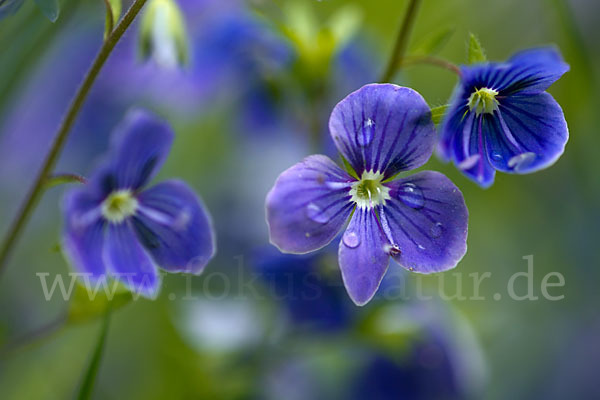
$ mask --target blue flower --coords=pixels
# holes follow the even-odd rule
[[[442,124],[439,148],[442,157],[455,163],[462,172],[483,187],[488,187],[493,183],[496,170],[504,172],[522,174],[534,172],[552,165],[562,154],[568,138],[568,128],[561,108],[551,95],[544,91],[570,68],[563,61],[558,51],[552,48],[540,48],[520,52],[504,63],[487,63],[461,67],[462,78],[453,95],[450,108]]]
[[[325,269],[326,257],[331,253],[327,250],[306,256],[297,256],[282,254],[272,247],[256,251],[254,265],[263,282],[274,297],[281,299],[290,322],[295,330],[306,328],[323,332],[335,332],[348,328],[355,319],[355,315],[351,311],[351,305],[341,286],[321,272]]]
[[[157,265],[169,272],[182,272],[199,274],[215,253],[215,241],[210,217],[192,190],[185,183],[175,180],[167,180],[148,189],[142,189],[154,176],[166,158],[173,139],[173,133],[167,124],[145,111],[137,110],[129,113],[115,134],[112,150],[84,187],[74,189],[67,193],[63,202],[65,219],[63,236],[65,253],[78,271],[87,274],[95,281],[111,276],[120,281],[131,290],[148,297],[156,297],[160,284]]]
[[[414,90],[389,84],[370,84],[354,92],[336,105],[330,117],[329,128],[336,147],[357,174],[350,174],[324,155],[312,155],[282,173],[266,198],[266,209],[271,243],[284,252],[300,254],[307,253],[323,247],[333,240],[350,216],[350,222],[340,242],[338,257],[344,283],[351,298],[357,305],[364,305],[373,297],[387,269],[390,256],[407,269],[422,273],[433,273],[453,268],[466,252],[467,220],[468,214],[461,191],[442,174],[430,171],[419,172],[411,176],[395,179],[398,173],[420,167],[429,159],[434,149],[435,131],[429,107],[421,96]]]

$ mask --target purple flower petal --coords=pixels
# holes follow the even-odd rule
[[[519,52],[505,63],[488,63],[462,67],[462,80],[461,84],[465,89],[466,98],[476,89],[485,87],[499,91],[501,97],[516,94],[536,94],[542,92],[569,70],[569,65],[564,62],[561,55],[555,48],[547,47],[527,50]]]
[[[325,246],[335,237],[347,219],[354,207],[354,203],[350,202],[349,190],[354,179],[327,157],[322,155],[312,155],[282,173],[267,196],[266,201],[267,222],[269,226],[270,241],[283,252],[301,254],[316,250]]]
[[[114,136],[114,147],[111,161],[118,188],[126,188],[137,189],[145,185],[156,173],[164,161],[170,149],[174,135],[168,124],[146,111],[140,110],[134,110],[129,112],[122,123],[118,126]]]
[[[420,94],[411,89],[391,84],[369,84],[352,93],[335,106],[330,118],[329,125],[330,133],[339,151],[349,162],[360,177],[363,171],[383,172],[387,179],[400,171],[414,169],[424,164],[431,157],[435,140],[435,128],[431,119],[430,108]]]
[[[75,269],[79,272],[89,274],[91,279],[95,281],[104,277],[106,270],[102,260],[102,252],[104,240],[104,224],[100,216],[99,202],[84,189],[76,189],[71,191],[65,196],[62,206],[65,219],[63,231],[63,248],[67,257]]]
[[[216,250],[215,245],[214,233],[209,215],[192,190],[184,182],[171,180],[159,184],[143,192],[138,197],[139,203],[137,215],[132,218],[132,224],[140,241],[160,267],[171,272],[183,272],[199,274],[214,255]]]
[[[467,113],[461,108],[453,108],[447,116],[441,131],[440,140],[438,144],[438,149],[443,159],[453,161],[460,170],[466,175],[475,181],[481,186],[485,188],[490,186],[494,181],[495,171],[489,161],[486,150],[486,142],[488,133],[486,129],[488,125],[485,121],[487,117],[483,114],[478,117],[473,113]]]
[[[522,51],[514,55],[508,61],[511,67],[504,75],[498,78],[498,85],[502,90],[504,95],[517,92],[521,94],[528,93],[539,93],[544,91],[570,69],[569,65],[564,62],[559,51],[552,47],[546,47]]]
[[[135,233],[127,221],[120,224],[109,224],[106,236],[102,258],[112,276],[120,281],[130,290],[150,298],[156,298],[160,284],[157,268],[150,256],[146,252],[140,243]]]
[[[403,267],[421,273],[430,273],[443,271],[455,267],[466,252],[468,213],[461,191],[441,173],[430,171],[424,171],[387,184],[390,189],[391,198],[380,211],[381,223],[389,241],[397,246],[398,251],[393,252],[394,259]]]
[[[561,108],[551,95],[545,92],[531,96],[511,96],[501,101],[499,112],[487,120],[486,146],[490,161],[494,168],[504,172],[523,173],[530,173],[550,166],[562,155],[568,138],[568,128]]]
[[[352,218],[349,225],[343,235],[339,247],[338,258],[344,284],[349,295],[356,305],[362,306],[371,300],[378,288],[389,265],[389,255],[386,251],[387,242],[383,234],[373,210],[363,209],[357,209]]]

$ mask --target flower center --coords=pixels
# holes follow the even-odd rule
[[[103,217],[113,223],[119,223],[136,212],[139,203],[130,190],[118,190],[111,193],[103,202],[101,208]]]
[[[352,185],[350,192],[351,197],[351,201],[355,202],[359,208],[364,209],[371,208],[380,204],[385,204],[385,201],[391,198],[389,194],[390,189],[382,184],[383,174],[379,172],[371,172],[364,171],[360,180]]]
[[[477,116],[483,113],[487,113],[491,114],[498,109],[498,102],[495,97],[498,95],[498,91],[488,88],[483,88],[477,89],[477,90],[471,94],[468,101],[468,105],[471,111],[475,110]]]

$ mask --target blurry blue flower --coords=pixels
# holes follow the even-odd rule
[[[426,399],[452,399],[481,398],[481,393],[487,379],[487,366],[478,341],[471,326],[466,319],[448,304],[435,301],[424,302],[390,303],[375,311],[370,326],[370,343],[375,344],[368,347],[365,355],[360,358],[362,366],[356,370],[347,398],[354,399],[370,398],[380,400],[401,398],[409,400]]]
[[[456,384],[453,367],[448,354],[442,344],[433,338],[427,338],[418,342],[410,349],[408,354],[400,360],[388,357],[387,355],[374,353],[368,360],[364,368],[353,382],[351,386],[351,399],[357,399],[390,400],[399,398],[409,400],[447,399],[446,400],[463,398]]]
[[[263,249],[256,254],[254,262],[262,280],[274,297],[281,299],[292,324],[296,326],[326,331],[334,331],[345,328],[352,322],[352,313],[349,307],[350,303],[341,286],[328,278],[322,273],[327,253],[320,252],[319,254],[304,256],[295,256],[282,254],[271,247]]]
[[[94,281],[104,279],[108,275],[118,279],[131,290],[150,297],[155,296],[160,286],[157,265],[170,272],[200,273],[215,253],[215,245],[210,217],[191,189],[183,182],[170,180],[143,190],[165,160],[173,139],[173,133],[167,124],[146,112],[139,110],[130,112],[115,134],[113,150],[92,176],[88,184],[68,192],[63,202],[65,224],[63,236],[65,252],[78,271],[89,274]]]
[[[461,67],[462,78],[453,95],[450,108],[441,127],[440,154],[447,160],[452,160],[463,173],[483,187],[488,187],[494,182],[495,170],[521,174],[534,172],[552,165],[562,154],[568,138],[568,128],[561,108],[551,95],[544,91],[570,69],[557,50],[551,47],[521,51],[504,63],[487,63]]]
[[[17,12],[24,2],[24,0],[0,0],[0,19],[4,18]]]
[[[357,176],[351,175],[339,167],[328,157],[321,155],[310,156],[281,174],[265,200],[271,242],[283,252],[302,254],[322,248],[334,238],[351,215],[350,223],[340,241],[338,257],[344,283],[351,298],[357,305],[364,305],[373,297],[387,269],[390,255],[405,268],[422,273],[431,273],[453,268],[466,252],[467,210],[461,193],[455,185],[442,174],[430,171],[420,172],[409,177],[393,180],[398,173],[416,168],[424,164],[433,152],[435,136],[430,110],[423,98],[411,89],[389,84],[365,86],[342,100],[333,110],[329,125],[331,135],[339,151],[353,169]]]

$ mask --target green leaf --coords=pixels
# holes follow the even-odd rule
[[[432,116],[432,120],[436,126],[437,125],[441,122],[449,107],[449,105],[443,105],[441,106],[432,108],[431,110]]]
[[[45,184],[46,190],[56,186],[64,184],[74,183],[78,183],[82,184],[85,183],[85,178],[75,174],[60,174],[51,176],[47,179]]]
[[[346,5],[337,10],[330,18],[327,24],[327,28],[331,33],[334,40],[334,47],[339,50],[345,46],[352,38],[359,29],[362,18],[361,10],[355,5]]]
[[[470,33],[468,48],[468,63],[470,64],[486,62],[487,60],[484,49],[482,47],[477,37],[472,33]]]
[[[58,0],[35,0],[38,7],[42,12],[50,21],[54,23],[58,19],[60,12],[60,8]]]
[[[86,400],[91,398],[93,392],[93,388],[96,380],[105,346],[106,339],[110,322],[111,309],[107,309],[105,313],[100,334],[89,364],[84,375],[77,398],[79,400]]]
[[[112,32],[120,17],[122,9],[122,0],[104,0],[106,8],[105,29],[105,38],[109,36]]]
[[[121,308],[127,304],[133,299],[133,295],[116,281],[101,281],[94,285],[88,280],[84,286],[78,281],[67,312],[67,323],[77,323],[86,322],[97,318],[102,315],[104,315],[109,308],[113,310]]]
[[[427,34],[415,48],[414,53],[417,54],[433,55],[439,53],[448,42],[455,31],[455,27],[451,26],[446,26]]]

